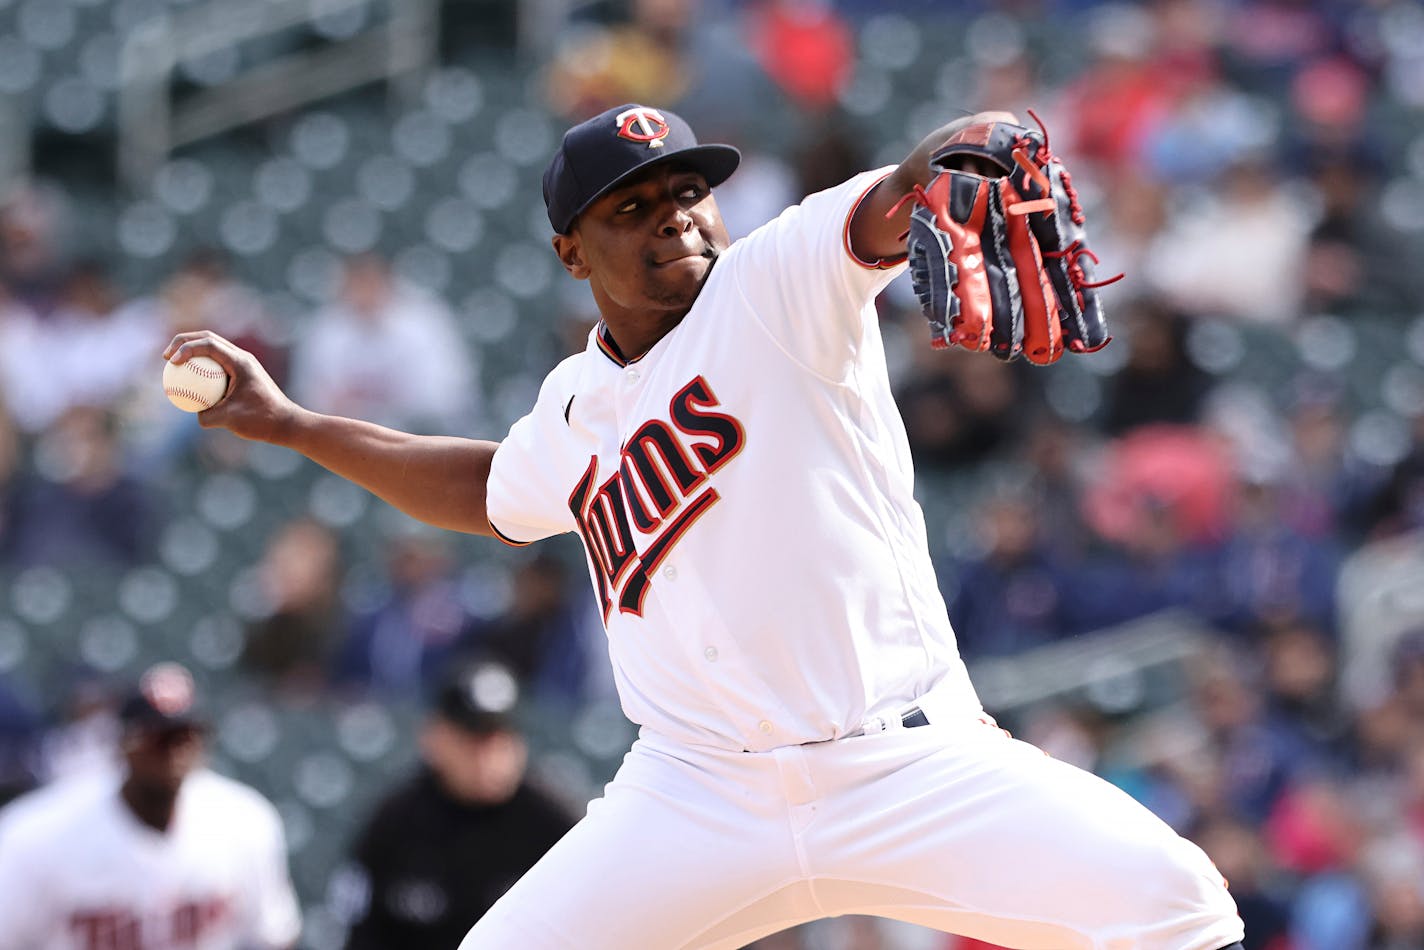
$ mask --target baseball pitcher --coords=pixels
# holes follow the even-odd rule
[[[1045,133],[998,112],[963,118],[930,135],[901,165],[866,172],[805,200],[736,244],[729,241],[713,193],[740,161],[733,147],[699,143],[685,121],[667,111],[629,103],[569,129],[542,178],[554,250],[568,273],[589,285],[602,317],[583,350],[552,369],[532,409],[500,443],[407,435],[364,422],[318,415],[292,404],[251,356],[210,332],[176,336],[164,356],[216,358],[233,379],[228,395],[200,421],[294,449],[426,522],[523,544],[568,531],[583,539],[624,710],[642,729],[616,777],[582,820],[467,934],[462,950],[734,948],[810,919],[845,914],[882,915],[1019,949],[1207,950],[1239,946],[1243,927],[1223,881],[1205,854],[1112,785],[1005,735],[983,711],[959,655],[931,563],[904,428],[893,403],[873,298],[909,266],[935,344],[1045,363],[1107,342],[1080,205]]]

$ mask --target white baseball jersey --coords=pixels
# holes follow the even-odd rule
[[[626,361],[600,325],[584,350],[551,371],[530,414],[516,423],[494,457],[487,489],[490,524],[517,544],[572,530],[581,534],[603,612],[623,710],[634,722],[677,741],[735,750],[761,751],[844,736],[875,717],[889,717],[931,691],[940,715],[982,712],[958,652],[930,559],[922,513],[914,498],[911,455],[892,395],[873,298],[903,267],[867,267],[849,253],[846,224],[861,197],[890,170],[883,168],[808,198],[723,252],[686,317],[641,358]]]
[[[17,804],[13,816],[0,825],[0,950],[262,950],[294,946],[300,931],[299,911],[287,872],[284,834],[276,810],[254,790],[211,772],[198,770],[183,783],[172,826],[163,834],[141,823],[119,797],[118,778],[80,780],[79,785],[45,788]]]

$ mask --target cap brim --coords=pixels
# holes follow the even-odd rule
[[[740,164],[741,154],[735,147],[721,144],[705,144],[674,151],[657,157],[633,167],[586,200],[570,217],[565,233],[585,210],[602,197],[652,167],[672,162],[684,164],[703,175],[709,188],[718,186],[727,180]]]
[[[141,736],[155,736],[177,731],[192,730],[206,736],[211,730],[210,724],[202,718],[162,718],[160,719],[134,719],[121,723],[121,731],[124,735]]]

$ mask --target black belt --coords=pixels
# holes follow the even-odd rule
[[[900,715],[903,728],[911,728],[928,725],[929,721],[925,714],[918,706],[915,706]]]
[[[929,721],[926,715],[920,707],[916,705],[901,713],[899,718],[902,728],[912,728],[929,725]],[[864,725],[858,729],[846,734],[843,738],[850,738],[868,734],[872,734],[872,730],[867,730]],[[882,732],[887,730],[881,728],[873,732]]]

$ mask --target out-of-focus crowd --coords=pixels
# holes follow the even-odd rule
[[[1424,239],[1424,10],[1391,0],[1165,0],[1134,5],[1020,0],[930,12],[921,4],[636,0],[571,21],[538,73],[530,99],[564,122],[628,100],[667,105],[692,120],[704,140],[733,141],[747,158],[717,197],[735,237],[806,194],[899,155],[958,108],[1036,111],[1083,192],[1103,270],[1128,276],[1105,291],[1116,341],[1083,365],[1043,370],[933,350],[903,280],[881,299],[893,372],[922,485],[946,601],[968,660],[1008,657],[1173,608],[1188,611],[1220,634],[1190,665],[1188,700],[1150,715],[1064,703],[1026,712],[1016,728],[1054,754],[1109,776],[1206,849],[1232,884],[1252,950],[1400,950],[1424,946],[1424,437],[1424,270],[1416,265]],[[446,301],[400,277],[377,251],[347,257],[336,293],[295,326],[272,315],[234,257],[198,249],[154,287],[117,287],[104,260],[73,258],[87,223],[57,185],[37,180],[0,206],[0,571],[54,564],[70,571],[152,561],[172,479],[243,464],[245,450],[171,409],[157,388],[160,349],[174,332],[209,327],[248,346],[306,406],[422,431],[475,432],[493,373],[539,377],[548,367],[484,367]],[[283,695],[420,696],[457,655],[502,655],[538,704],[571,710],[609,691],[599,632],[576,567],[552,555],[511,562],[513,582],[491,603],[473,603],[455,543],[404,523],[384,533],[382,568],[353,574],[349,537],[322,519],[298,513],[267,537],[245,575],[251,600],[238,674]],[[30,710],[0,686],[0,775],[14,787],[63,773],[92,746],[79,708]],[[764,942],[770,946],[970,948],[858,922],[810,928]],[[1293,355],[1289,378],[1273,386],[1233,374],[1244,346],[1271,339]],[[581,347],[591,306],[574,287],[557,315],[519,315]],[[939,56],[920,18],[958,24],[953,53]],[[901,88],[896,78],[929,60],[930,87]],[[1366,327],[1394,342],[1365,361]],[[941,518],[942,490],[957,500]]]

